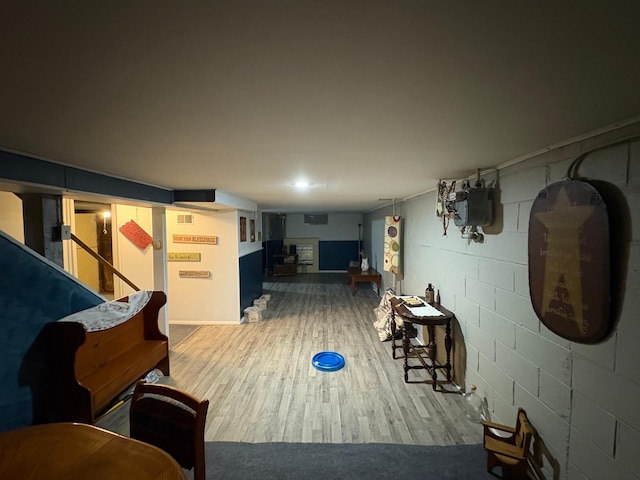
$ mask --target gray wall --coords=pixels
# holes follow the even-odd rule
[[[325,225],[308,225],[304,224],[304,214],[290,213],[286,215],[286,237],[291,238],[317,238],[321,241],[342,240],[358,240],[358,224],[362,222],[362,214],[358,213],[328,213],[328,223]]]
[[[612,335],[600,344],[587,345],[570,342],[549,331],[535,315],[529,299],[527,254],[529,213],[535,196],[548,184],[564,179],[570,161],[578,155],[621,138],[640,133],[640,124],[596,137],[539,155],[489,174],[485,178],[499,180],[499,205],[497,222],[487,229],[484,243],[467,243],[452,223],[444,237],[440,219],[435,216],[435,191],[408,200],[398,206],[397,213],[404,217],[404,279],[398,283],[398,289],[408,294],[421,294],[429,281],[439,288],[443,305],[455,312],[459,325],[456,331],[455,346],[459,372],[456,377],[467,386],[477,384],[480,395],[486,398],[492,420],[514,425],[517,407],[524,407],[541,437],[537,445],[549,451],[544,455],[543,470],[547,477],[578,479],[640,479],[640,407],[640,369],[636,367],[640,359],[640,323],[636,315],[640,307],[640,279],[638,275],[640,199],[640,140],[598,150],[586,157],[580,169],[581,175],[615,184],[627,200],[631,218],[631,236],[625,289],[622,295],[621,315]],[[383,217],[392,213],[387,208],[365,216],[365,248],[374,248],[373,255],[382,258]],[[383,281],[391,287],[392,276],[385,272]]]

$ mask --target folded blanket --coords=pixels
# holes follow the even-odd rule
[[[385,341],[390,340],[392,335],[391,330],[391,324],[393,318],[390,300],[395,296],[395,292],[391,287],[387,287],[378,307],[374,308],[377,320],[374,323],[374,327],[378,334],[380,341]]]
[[[116,301],[106,302],[90,308],[59,319],[58,321],[73,322],[82,323],[88,332],[104,330],[111,328],[125,322],[141,311],[149,301],[151,297],[151,291],[141,291],[130,295],[127,302]]]

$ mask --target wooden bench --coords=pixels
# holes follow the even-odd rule
[[[169,375],[169,360],[168,339],[158,328],[158,312],[166,302],[166,296],[163,292],[155,291],[144,308],[127,321],[106,330],[88,332],[82,323],[58,321],[46,324],[41,331],[29,354],[31,360],[27,363],[26,376],[32,391],[33,403],[33,423],[67,422],[94,423],[101,412],[108,408],[121,393],[154,368],[160,369],[165,375]]]

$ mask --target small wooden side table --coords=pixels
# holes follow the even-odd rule
[[[393,318],[391,323],[392,337],[392,348],[394,359],[396,346],[394,337],[396,325],[395,316],[400,316],[402,320],[402,346],[404,357],[404,382],[409,383],[408,372],[412,369],[426,369],[431,376],[433,390],[437,390],[437,370],[445,370],[447,381],[451,383],[451,373],[452,369],[451,358],[452,341],[450,324],[454,314],[437,303],[431,305],[444,315],[438,316],[417,316],[412,313],[402,299],[396,297],[391,299],[392,313]],[[445,325],[445,338],[446,364],[437,364],[436,358],[435,325]],[[427,345],[419,344],[416,340],[412,344],[409,332],[409,324],[426,326],[428,333]],[[409,357],[418,359],[419,365],[409,365]]]
[[[349,267],[347,272],[348,276],[348,280],[351,286],[352,295],[355,295],[356,291],[356,283],[368,283],[375,282],[377,287],[377,294],[380,295],[381,278],[381,274],[376,271],[375,269],[371,268],[363,272],[359,267]]]

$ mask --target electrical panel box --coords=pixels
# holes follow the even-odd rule
[[[453,200],[455,213],[454,218],[454,224],[459,227],[476,226],[485,226],[493,223],[493,189],[482,187],[472,187],[461,191],[455,192],[455,199]]]

